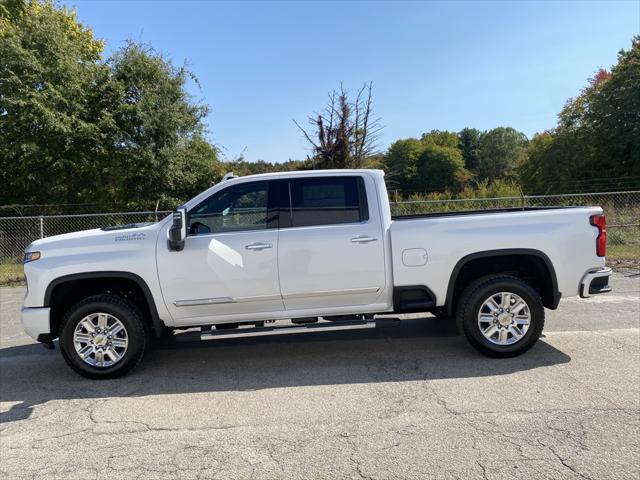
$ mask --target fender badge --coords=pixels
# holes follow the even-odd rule
[[[128,234],[124,234],[116,235],[115,240],[115,242],[126,241],[138,241],[143,240],[147,237],[145,233],[130,233]]]

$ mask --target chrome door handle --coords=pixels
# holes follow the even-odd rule
[[[261,250],[265,249],[272,248],[272,245],[267,243],[254,243],[245,246],[245,249],[250,250]]]
[[[366,243],[370,242],[377,241],[377,238],[375,237],[365,235],[361,235],[353,238],[351,238],[351,242],[356,243]]]

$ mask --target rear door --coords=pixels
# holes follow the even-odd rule
[[[323,176],[304,178],[291,178],[288,183],[291,210],[280,212],[280,225],[278,261],[281,293],[287,310],[314,308],[348,307],[375,303],[385,286],[384,243],[381,223],[378,216],[370,216],[368,204],[377,198],[372,190],[367,200],[367,190],[363,176]]]

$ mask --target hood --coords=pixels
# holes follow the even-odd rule
[[[48,251],[62,249],[75,249],[82,250],[88,247],[93,249],[97,246],[103,246],[107,249],[135,242],[145,243],[150,240],[155,240],[156,233],[162,222],[150,224],[143,224],[127,225],[80,231],[47,237],[34,241],[27,247],[26,251]]]

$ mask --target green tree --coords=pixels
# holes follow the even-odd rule
[[[207,107],[193,102],[185,89],[186,82],[194,76],[184,68],[178,68],[148,46],[130,42],[108,61],[113,81],[117,87],[118,101],[113,113],[115,126],[114,130],[109,132],[113,139],[110,143],[108,161],[117,183],[118,201],[140,204],[151,199],[165,201],[174,200],[179,197],[173,188],[177,185],[170,176],[179,172],[174,163],[186,158],[200,166],[199,170],[190,169],[191,173],[182,180],[193,180],[177,190],[193,196],[204,182],[209,185],[220,179],[216,150],[210,146],[205,146],[203,119],[209,111]]]
[[[420,141],[425,145],[433,145],[450,148],[458,149],[458,139],[457,134],[453,132],[436,130],[431,130],[431,131],[422,135]]]
[[[474,128],[463,128],[458,134],[458,146],[461,151],[464,160],[465,168],[471,172],[477,173],[479,162],[480,140],[481,142],[482,132]]]
[[[390,145],[384,157],[384,167],[387,177],[387,182],[390,189],[397,189],[404,192],[410,192],[417,188],[415,184],[418,159],[423,151],[425,146],[421,141],[413,138],[401,139],[396,141]]]
[[[78,23],[75,12],[56,8],[52,2],[8,2],[0,13],[0,182],[4,186],[0,191],[0,203],[50,203],[56,201],[70,203],[80,200],[78,192],[87,187],[80,184],[82,175],[88,163],[101,154],[101,127],[112,120],[100,100],[109,87],[108,69],[99,62],[103,47],[102,42],[94,38],[92,32]]]
[[[456,148],[446,147],[433,144],[426,145],[419,158],[417,164],[417,170],[416,183],[419,191],[436,191],[448,189],[457,189],[466,179],[466,172],[464,168],[464,162],[460,151]]]
[[[521,161],[527,145],[527,139],[524,134],[509,127],[498,127],[483,134],[480,140],[480,146],[478,154],[478,161],[477,172],[480,179],[485,179],[492,181],[501,178],[510,178],[516,175],[518,166]]]
[[[6,3],[0,11],[0,183],[0,203],[118,203],[122,205],[150,207],[157,200],[173,204],[194,194],[204,185],[208,186],[220,177],[216,150],[206,140],[203,120],[209,109],[194,102],[185,90],[186,82],[194,78],[185,68],[177,68],[150,47],[130,42],[105,62],[102,58],[103,42],[94,38],[92,31],[78,22],[75,12],[48,1],[31,0],[27,2],[14,1]]]

